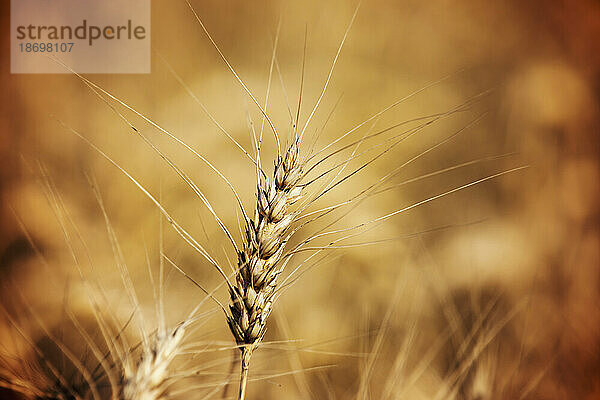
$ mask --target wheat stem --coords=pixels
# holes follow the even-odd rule
[[[241,365],[240,378],[240,384],[239,389],[238,400],[244,400],[245,398],[249,369],[249,365],[250,359],[253,351],[251,347],[250,349],[246,347],[242,349]]]

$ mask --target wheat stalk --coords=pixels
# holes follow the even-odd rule
[[[254,220],[249,219],[246,223],[243,249],[238,254],[238,268],[235,279],[235,285],[230,288],[231,303],[229,307],[230,313],[227,319],[231,331],[242,352],[241,368],[240,399],[244,398],[250,359],[253,352],[263,339],[266,329],[266,321],[271,312],[277,287],[277,279],[283,270],[282,258],[286,241],[286,234],[295,217],[294,213],[290,212],[289,206],[301,198],[302,187],[298,185],[302,175],[302,165],[299,159],[299,139],[295,139],[283,157],[278,157],[272,179],[264,178],[259,180]]]

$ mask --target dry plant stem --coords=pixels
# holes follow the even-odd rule
[[[249,369],[249,364],[252,352],[252,350],[244,348],[242,351],[241,363],[240,382],[238,400],[244,400],[246,391],[248,377]]]

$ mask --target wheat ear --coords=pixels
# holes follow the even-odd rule
[[[301,197],[302,187],[298,185],[302,174],[302,164],[299,159],[299,139],[295,139],[283,156],[279,156],[276,162],[272,179],[263,176],[259,178],[256,209],[254,219],[248,219],[245,226],[244,245],[238,254],[238,268],[234,285],[230,289],[231,302],[229,308],[228,324],[234,337],[242,352],[241,363],[241,376],[239,398],[244,400],[246,382],[251,355],[261,342],[266,331],[266,321],[271,312],[277,285],[277,279],[283,269],[281,261],[284,250],[288,228],[295,218],[289,207]]]
[[[123,373],[125,381],[123,388],[123,398],[127,400],[159,400],[165,398],[164,387],[170,375],[169,368],[180,347],[185,331],[184,326],[180,325],[170,332],[159,332],[155,338],[154,343],[144,350],[138,365],[125,365]]]

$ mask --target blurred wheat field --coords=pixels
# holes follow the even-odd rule
[[[339,143],[341,147],[368,134],[412,119],[450,111],[468,101],[469,106],[422,129],[323,197],[321,207],[342,202],[418,155],[384,186],[385,191],[361,203],[333,227],[341,229],[369,221],[478,180],[521,166],[529,167],[463,189],[368,226],[361,235],[344,242],[300,276],[275,303],[263,344],[253,355],[247,399],[600,399],[600,273],[598,233],[598,163],[600,38],[600,5],[592,0],[537,2],[434,2],[373,0],[362,3],[333,73],[330,85],[307,129],[306,145],[319,150],[385,107],[415,91],[425,88]],[[91,371],[98,365],[76,325],[78,321],[104,354],[108,350],[98,326],[89,293],[100,302],[132,346],[142,340],[139,332],[140,314],[149,333],[161,326],[154,295],[161,265],[165,272],[164,291],[166,324],[174,328],[202,301],[198,319],[186,332],[185,346],[172,364],[174,378],[165,398],[237,398],[237,350],[221,311],[199,288],[175,270],[171,261],[210,291],[220,286],[223,278],[173,231],[154,205],[128,178],[70,130],[80,132],[161,200],[162,205],[223,265],[236,265],[236,254],[208,211],[167,164],[130,129],[117,114],[74,75],[8,75],[8,59],[3,59],[0,151],[3,162],[1,173],[0,270],[2,284],[1,381],[46,357],[85,393],[86,382],[52,340],[64,342]],[[190,91],[244,148],[252,149],[251,128],[260,129],[261,115],[211,45],[185,1],[152,1],[152,73],[147,75],[90,75],[86,77],[204,154],[232,183],[250,214],[257,199],[254,164],[210,120]],[[267,111],[283,136],[290,132],[290,110],[294,117],[302,89],[299,126],[307,122],[356,6],[355,2],[221,2],[204,0],[191,2],[214,39],[260,103],[265,102],[271,57],[279,20],[281,25]],[[120,107],[119,111],[195,180],[235,238],[241,237],[240,216],[233,193],[204,163],[132,112]],[[139,300],[139,309],[130,301],[117,264],[125,262]],[[265,127],[264,168],[271,174],[276,146],[270,131]],[[301,231],[291,246],[335,220],[331,219]],[[0,398],[45,398],[21,395],[4,383]],[[381,137],[374,145],[421,123],[415,120]],[[122,258],[117,257],[103,210],[112,227]],[[226,305],[228,293],[222,286],[214,296]],[[365,162],[358,159],[349,163],[347,174]],[[303,258],[293,258],[286,270],[293,270]],[[301,76],[306,31],[305,73]],[[1,8],[7,26],[9,5]],[[38,355],[25,336],[44,354]],[[328,246],[327,237],[315,245]]]

